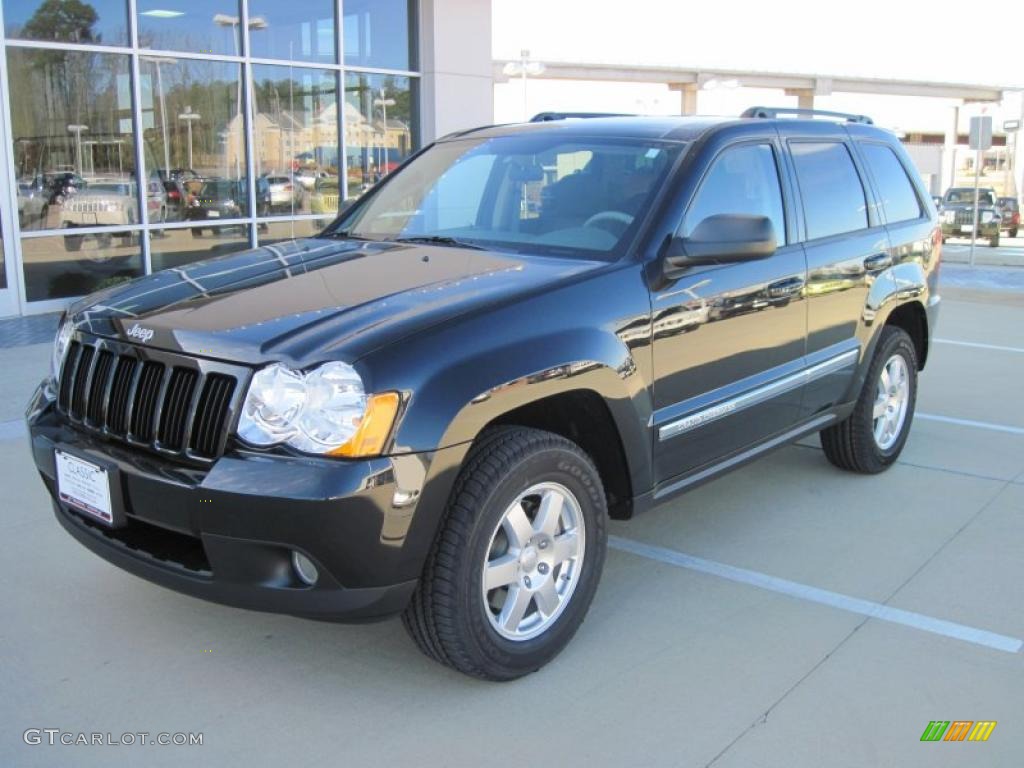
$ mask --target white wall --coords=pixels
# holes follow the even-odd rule
[[[493,102],[491,0],[422,0],[420,10],[421,111],[422,143],[427,143],[450,132],[493,123]]]

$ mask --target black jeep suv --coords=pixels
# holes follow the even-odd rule
[[[897,138],[858,119],[784,119],[763,108],[738,119],[607,117],[485,128],[446,137],[418,153],[314,238],[224,256],[114,287],[73,305],[59,329],[51,370],[27,409],[34,457],[63,527],[82,544],[123,569],[173,589],[231,605],[324,619],[353,620],[398,614],[424,653],[472,676],[505,681],[537,669],[569,643],[593,599],[605,560],[607,518],[628,518],[785,443],[819,431],[827,458],[843,469],[874,474],[894,463],[906,441],[936,313],[941,234],[934,207]]]

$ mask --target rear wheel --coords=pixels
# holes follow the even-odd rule
[[[1012,238],[1016,238],[1018,234],[1018,228],[1012,228],[1013,229],[1010,229],[1008,235]]]
[[[1000,238],[998,234],[989,239],[989,247],[998,247],[1000,244]]]
[[[465,674],[489,680],[511,680],[537,670],[560,652],[579,628],[594,596],[605,558],[607,509],[601,480],[590,458],[576,444],[547,431],[505,426],[485,434],[469,456],[455,486],[444,523],[427,562],[419,585],[402,619],[407,630],[424,654]]]
[[[853,412],[844,421],[820,432],[821,444],[829,461],[841,469],[868,474],[881,472],[896,461],[907,439],[915,408],[917,384],[917,359],[914,345],[909,335],[900,328],[890,326],[883,329],[863,387]]]

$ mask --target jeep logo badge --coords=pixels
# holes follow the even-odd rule
[[[154,331],[151,329],[143,328],[137,323],[125,332],[127,336],[136,338],[144,343],[148,343],[154,335]]]

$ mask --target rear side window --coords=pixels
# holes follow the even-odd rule
[[[796,173],[803,200],[808,239],[816,239],[858,230],[868,227],[866,199],[862,184],[847,147],[842,142],[793,142],[790,146]]]
[[[779,176],[772,147],[767,144],[746,144],[725,149],[713,162],[694,198],[686,215],[681,234],[685,238],[707,217],[720,214],[742,214],[764,216],[772,221],[777,243],[783,244],[787,241]]]
[[[891,148],[881,144],[865,143],[860,145],[870,171],[878,188],[887,223],[895,223],[919,218],[922,213],[919,200],[902,164]]]

